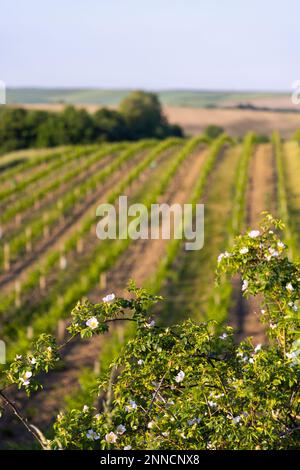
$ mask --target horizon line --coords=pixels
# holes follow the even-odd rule
[[[61,86],[27,85],[19,85],[17,86],[10,86],[6,87],[6,91],[15,90],[65,90],[63,91],[72,90],[83,90],[106,91],[134,91],[139,90],[143,91],[164,92],[184,92],[207,93],[256,93],[261,94],[265,93],[276,94],[290,94],[290,90],[284,90],[256,89],[220,88],[214,88],[172,87],[165,88],[165,87],[160,88],[154,87],[125,87],[79,86]]]

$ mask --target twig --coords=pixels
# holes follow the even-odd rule
[[[300,431],[300,427],[297,427],[290,429],[286,432],[282,434],[282,437],[285,437],[291,434],[296,431]]]
[[[150,404],[147,413],[147,415],[149,415],[152,408],[152,407],[157,395],[158,394],[161,387],[164,379],[166,375],[167,371],[166,371],[160,381],[157,388],[156,389],[154,393]]]
[[[24,426],[27,430],[34,438],[34,439],[38,441],[42,448],[43,449],[45,450],[46,448],[44,444],[40,438],[33,430],[30,426],[27,421],[20,413],[14,404],[3,392],[4,391],[0,391],[0,395],[5,404],[10,408]]]

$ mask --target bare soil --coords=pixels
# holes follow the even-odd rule
[[[286,112],[286,113],[270,111],[260,111],[233,109],[213,109],[185,108],[167,107],[164,112],[171,123],[176,123],[182,126],[187,133],[192,135],[201,133],[209,124],[215,124],[223,127],[230,135],[240,137],[249,131],[253,131],[257,133],[270,136],[274,130],[279,131],[284,138],[291,137],[296,130],[300,128],[300,114]]]

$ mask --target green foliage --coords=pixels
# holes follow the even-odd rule
[[[158,98],[154,93],[139,91],[134,91],[125,98],[120,105],[120,110],[126,121],[132,139],[139,139],[149,136],[159,138],[163,138],[170,135],[182,136],[179,126],[169,126],[165,117],[162,112],[162,108]]]
[[[274,219],[271,215],[267,214],[261,225],[261,230],[252,230],[245,235],[237,237],[232,251],[223,253],[219,257],[219,272],[241,273],[243,280],[242,290],[245,296],[261,293],[264,297],[264,306],[262,316],[262,320],[272,327],[269,332],[270,337],[276,337],[285,352],[291,347],[294,340],[295,333],[299,327],[299,318],[297,302],[300,292],[300,267],[298,263],[291,262],[286,255],[287,247],[278,236],[276,232],[284,227],[283,223]]]
[[[283,160],[283,152],[281,138],[278,132],[274,132],[272,136],[272,142],[274,150],[275,156],[277,175],[277,198],[278,216],[282,219],[284,223],[286,228],[285,233],[285,239],[289,246],[290,254],[294,258],[296,251],[296,241],[293,235],[291,228],[291,224],[289,212],[288,207],[288,202],[286,186],[284,167]]]
[[[300,141],[300,130],[298,130],[294,133],[293,138],[293,139],[298,141],[299,143]]]
[[[250,338],[236,346],[232,329],[228,327],[219,332],[215,321],[198,324],[191,321],[172,327],[157,326],[148,314],[152,307],[160,298],[130,284],[129,288],[130,298],[115,298],[111,295],[95,305],[85,301],[78,303],[72,312],[72,322],[69,328],[72,337],[76,335],[83,337],[104,333],[113,321],[132,321],[136,326],[136,334],[124,347],[119,357],[111,366],[111,373],[106,380],[100,380],[94,392],[101,400],[99,409],[88,406],[59,413],[54,425],[52,438],[44,442],[45,447],[53,449],[277,449],[296,449],[299,445],[299,418],[300,330],[298,308],[300,289],[300,266],[288,260],[285,247],[277,233],[284,227],[282,223],[266,215],[261,227],[236,238],[230,251],[219,255],[219,273],[242,274],[244,295],[263,295],[261,318],[265,323],[269,339],[269,344],[254,347]],[[25,359],[17,357],[6,374],[9,382],[25,387],[28,395],[38,387],[36,374],[53,366],[58,357],[54,339],[44,335],[35,346],[36,364],[32,364],[30,352]],[[29,367],[30,376],[24,376]]]
[[[120,111],[103,108],[92,114],[83,109],[78,109],[72,106],[68,106],[61,112],[56,113],[52,112],[28,110],[21,108],[5,108],[0,111],[0,152],[3,153],[18,149],[34,147],[50,147],[73,144],[85,144],[94,142],[107,141],[137,140],[143,138],[155,137],[160,139],[170,136],[183,137],[183,132],[179,125],[169,125],[162,112],[160,103],[156,94],[140,92],[133,92],[122,102]]]
[[[231,226],[230,231],[231,237],[230,244],[232,240],[232,237],[236,235],[242,228],[245,212],[246,193],[246,189],[248,182],[248,171],[250,159],[253,152],[256,136],[256,135],[251,132],[246,135],[243,142],[241,154],[239,162],[236,176],[235,193],[233,205],[233,210]]]
[[[129,131],[125,120],[121,113],[117,111],[104,108],[102,108],[96,112],[93,117],[96,129],[96,134],[100,136],[105,135],[107,140],[114,141],[125,140],[129,138]]]
[[[204,133],[208,138],[213,140],[219,136],[224,133],[224,128],[220,126],[216,125],[208,125],[204,131]]]
[[[27,113],[24,109],[10,108],[2,108],[0,111],[0,148],[2,152],[8,152],[12,150],[17,149],[24,148],[31,145],[33,143],[27,137],[27,130],[26,121]]]
[[[34,344],[32,351],[25,356],[17,355],[6,373],[6,376],[8,383],[16,383],[19,388],[24,387],[29,396],[31,391],[35,391],[42,386],[35,378],[40,372],[47,372],[55,366],[59,359],[58,352],[58,348],[55,340],[51,335],[41,334]]]
[[[256,134],[255,137],[255,144],[269,143],[270,141],[270,140],[269,136],[262,134]]]

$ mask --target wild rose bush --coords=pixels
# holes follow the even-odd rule
[[[129,300],[108,295],[101,303],[94,305],[86,301],[78,303],[72,313],[73,320],[69,329],[71,338],[75,336],[88,337],[106,332],[111,322],[124,320],[136,322],[136,335],[125,346],[118,359],[112,364],[110,377],[100,383],[95,391],[95,408],[87,407],[59,413],[53,428],[51,440],[37,435],[42,447],[53,449],[291,449],[298,448],[300,439],[299,387],[300,383],[300,353],[298,304],[300,285],[300,266],[288,260],[285,245],[278,236],[283,224],[267,215],[259,230],[252,230],[237,238],[231,250],[220,255],[218,259],[218,275],[241,273],[243,296],[262,294],[261,320],[265,325],[269,340],[267,345],[253,345],[250,338],[236,346],[233,329],[221,326],[212,321],[198,324],[189,320],[172,327],[157,326],[149,314],[153,305],[159,298],[131,285],[129,289],[134,298]],[[28,395],[38,387],[36,374],[56,366],[60,349],[52,337],[44,336],[38,340],[32,353],[25,357],[17,357],[6,373],[6,382],[26,388]]]

